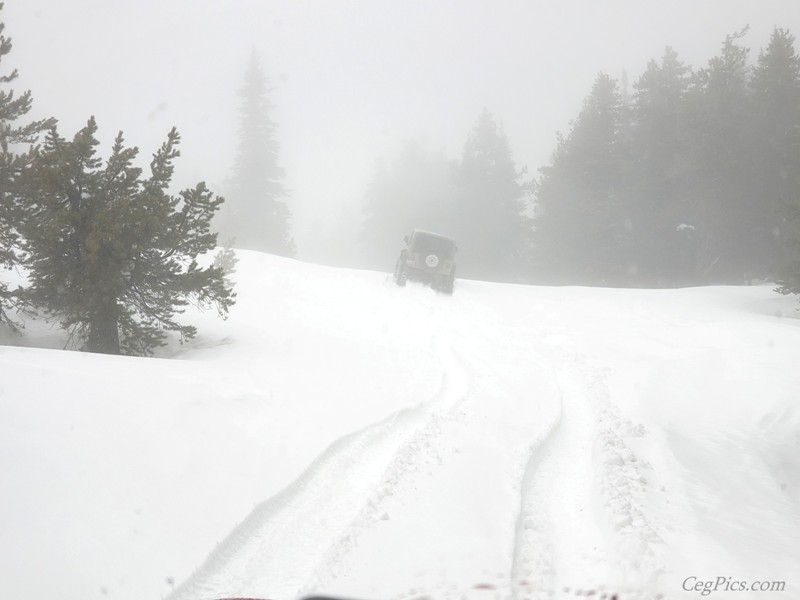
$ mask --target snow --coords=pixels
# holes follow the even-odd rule
[[[242,250],[236,270],[238,302],[225,322],[209,311],[186,316],[201,332],[189,345],[172,344],[150,359],[64,352],[65,334],[42,321],[28,322],[26,337],[0,332],[0,563],[0,598],[201,600],[240,596],[285,600],[316,593],[398,600],[420,598],[576,598],[697,598],[701,593],[683,588],[723,578],[715,595],[739,581],[786,581],[785,591],[738,594],[748,598],[800,598],[800,410],[798,406],[800,331],[795,299],[779,296],[768,286],[651,290],[531,287],[458,280],[452,298],[415,284],[397,289],[385,273],[328,268]]]

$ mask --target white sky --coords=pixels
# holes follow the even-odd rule
[[[617,77],[626,69],[632,84],[650,58],[658,58],[670,44],[690,66],[701,66],[717,52],[725,35],[750,24],[747,40],[755,58],[776,25],[800,34],[800,0],[493,0],[226,0],[7,0],[1,14],[15,46],[2,68],[18,67],[22,75],[16,88],[33,90],[36,115],[59,117],[62,135],[70,136],[94,113],[107,144],[120,128],[148,159],[174,124],[183,135],[182,158],[176,168],[176,182],[183,186],[204,178],[211,185],[224,179],[231,165],[238,90],[250,51],[256,47],[273,85],[274,118],[278,123],[282,165],[286,171],[300,255],[314,254],[315,242],[308,237],[316,214],[323,227],[334,222],[343,204],[358,205],[377,159],[390,153],[403,139],[420,139],[456,159],[479,111],[486,107],[503,123],[518,164],[533,173],[550,158],[557,131],[566,131],[599,70]]]

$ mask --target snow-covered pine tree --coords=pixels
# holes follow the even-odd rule
[[[104,162],[97,154],[96,124],[93,117],[71,141],[63,139],[53,127],[18,183],[19,195],[28,207],[23,224],[24,250],[29,254],[30,286],[26,297],[35,306],[59,321],[75,340],[85,341],[84,349],[95,352],[147,355],[164,342],[167,330],[178,331],[183,339],[195,336],[196,328],[179,323],[175,318],[190,302],[203,306],[215,306],[221,316],[225,316],[235,297],[220,268],[198,266],[197,257],[216,248],[216,235],[210,231],[210,221],[223,200],[213,195],[202,183],[173,197],[168,191],[180,135],[173,129],[150,163],[150,176],[146,178],[133,163],[139,149],[125,147],[121,133],[117,136],[110,157]]]

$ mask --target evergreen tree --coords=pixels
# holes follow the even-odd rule
[[[568,283],[618,285],[628,282],[628,266],[623,258],[622,244],[629,228],[621,198],[623,164],[626,156],[623,133],[627,120],[617,82],[604,73],[597,76],[591,92],[584,102],[583,109],[566,137],[561,136],[550,165],[542,169],[535,190],[534,251],[534,277],[536,281],[561,284]]]
[[[641,284],[674,285],[691,283],[696,260],[691,221],[693,214],[692,208],[685,203],[689,165],[686,159],[687,134],[685,120],[685,97],[690,83],[691,71],[671,48],[667,47],[660,62],[652,60],[636,83],[632,109],[626,180],[626,220],[628,232],[625,251],[631,266],[632,283]]]
[[[223,199],[213,196],[203,183],[172,197],[168,192],[180,135],[173,129],[150,163],[150,177],[144,178],[133,162],[139,150],[125,147],[120,133],[105,164],[97,154],[96,124],[93,118],[69,141],[61,138],[53,127],[19,182],[19,195],[28,208],[23,224],[24,250],[30,255],[30,286],[27,296],[31,303],[59,321],[74,339],[84,340],[86,350],[105,353],[148,354],[165,340],[167,330],[177,331],[185,339],[195,336],[195,327],[181,324],[175,318],[190,301],[202,306],[214,305],[223,317],[234,302],[234,293],[225,283],[222,268],[198,266],[197,257],[214,249],[217,239],[208,226]]]
[[[461,159],[455,172],[454,203],[449,211],[452,219],[451,229],[459,244],[459,275],[494,281],[518,282],[527,278],[530,249],[530,219],[525,215],[528,186],[522,179],[524,172],[517,171],[507,137],[485,108],[475,124],[465,144]]]
[[[773,276],[782,260],[786,241],[800,240],[800,98],[800,60],[793,49],[794,38],[786,30],[776,29],[753,70],[748,63],[749,50],[741,42],[748,28],[725,38],[720,54],[710,60],[705,68],[692,73],[668,47],[660,62],[652,61],[635,84],[631,102],[621,99],[611,80],[601,74],[568,136],[561,138],[550,165],[542,169],[536,188],[534,251],[536,279],[554,283],[579,283],[673,285],[708,283],[736,283]],[[784,290],[791,288],[793,264],[784,274]]]
[[[694,204],[692,221],[698,236],[697,278],[700,283],[740,283],[756,273],[750,222],[759,208],[754,200],[759,194],[753,175],[753,149],[751,143],[751,108],[748,90],[748,49],[739,42],[747,32],[747,28],[725,38],[720,55],[711,59],[707,67],[695,73],[687,97],[687,112],[689,139],[689,160],[694,168],[689,178],[688,198]]]
[[[364,265],[371,268],[387,270],[393,267],[404,237],[416,228],[429,230],[446,234],[453,234],[449,212],[452,207],[452,164],[440,153],[427,151],[416,142],[407,142],[399,154],[390,161],[382,161],[378,163],[365,195],[364,220],[360,236],[365,256]]]
[[[29,164],[31,152],[16,152],[15,148],[34,143],[40,132],[53,124],[53,120],[42,120],[20,125],[17,121],[28,113],[31,107],[32,100],[30,90],[18,96],[6,86],[16,79],[18,71],[14,70],[9,73],[0,72],[0,268],[10,269],[18,265],[18,255],[19,237],[18,224],[21,208],[15,194],[15,187],[18,177]],[[9,290],[7,284],[0,280],[0,323],[17,327],[16,323],[9,318],[7,311],[12,305],[16,305],[19,299],[19,290]],[[12,48],[11,40],[4,35],[5,25],[0,20],[0,64]],[[0,3],[1,11],[4,3]]]
[[[761,52],[751,80],[753,133],[750,137],[754,149],[753,160],[758,195],[752,221],[754,245],[763,275],[775,276],[786,259],[786,243],[797,236],[796,224],[789,209],[800,197],[800,59],[794,50],[794,38],[788,31],[776,28],[766,49]]]
[[[800,234],[795,237],[787,241],[787,251],[788,257],[783,264],[779,272],[779,276],[777,280],[778,286],[775,290],[784,295],[793,294],[800,295]],[[787,224],[793,227],[794,232],[800,231],[800,197],[787,207]]]
[[[284,171],[279,165],[279,144],[276,138],[277,126],[269,114],[274,107],[268,96],[269,92],[268,81],[254,52],[246,71],[244,84],[239,93],[242,102],[238,128],[238,142],[232,176],[227,194],[228,199],[222,209],[218,220],[220,233],[224,239],[234,239],[237,247],[263,251],[284,256],[294,256],[296,251],[290,232],[290,212],[284,200],[287,194],[283,183]]]

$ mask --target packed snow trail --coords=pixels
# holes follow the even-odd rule
[[[436,422],[427,442],[428,454],[406,477],[396,481],[395,493],[382,499],[378,511],[382,518],[357,521],[348,534],[347,543],[336,547],[301,593],[330,593],[363,597],[395,596],[412,597],[422,595],[437,598],[485,597],[487,589],[506,595],[511,592],[517,521],[523,494],[522,483],[531,454],[546,440],[559,415],[558,391],[549,368],[529,363],[521,369],[493,347],[492,340],[480,337],[480,344],[457,343],[471,376],[471,384],[457,409]],[[496,352],[492,362],[484,352]]]
[[[617,482],[605,487],[596,481],[597,445],[604,431],[598,424],[612,409],[602,394],[590,393],[579,375],[588,367],[568,371],[575,354],[561,347],[551,329],[536,312],[517,319],[478,300],[482,285],[463,281],[458,296],[448,299],[411,285],[401,297],[411,319],[424,314],[431,329],[429,343],[442,371],[442,388],[433,397],[339,440],[294,484],[281,495],[259,506],[170,599],[199,600],[227,595],[260,596],[282,599],[317,593],[362,597],[486,597],[487,591],[519,598],[550,598],[559,590],[638,589],[662,568],[656,559],[649,565],[618,552],[602,527],[605,519],[615,520],[618,532],[630,514],[614,514],[614,498],[605,498],[610,514],[604,515],[598,489],[612,495],[620,486],[614,454],[609,471],[599,474]],[[625,566],[647,573],[626,582]],[[612,419],[608,431],[620,424]]]
[[[285,494],[263,504],[215,551],[203,567],[173,594],[173,599],[211,598],[229,594],[286,598],[317,592],[375,596],[392,590],[422,590],[448,598],[456,581],[472,581],[476,585],[510,590],[524,474],[533,450],[546,439],[560,415],[558,392],[550,370],[523,357],[503,354],[495,345],[504,333],[490,327],[483,330],[492,336],[474,338],[475,323],[461,318],[448,304],[440,308],[426,300],[428,290],[416,290],[407,297],[435,313],[431,344],[442,370],[442,388],[433,398],[337,441]],[[471,588],[457,587],[460,597]]]

